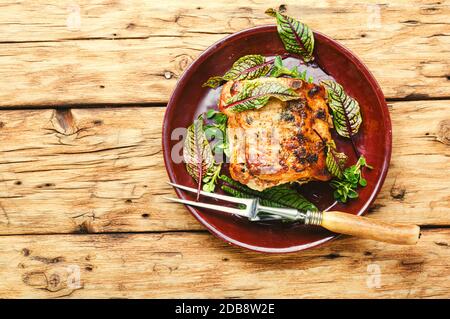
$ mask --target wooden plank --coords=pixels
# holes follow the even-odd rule
[[[110,231],[200,229],[198,223],[184,211],[179,209],[172,214],[173,206],[165,202],[160,196],[168,193],[167,176],[163,163],[161,145],[161,131],[164,108],[82,109],[60,112],[54,110],[22,111],[0,111],[1,133],[0,172],[3,186],[0,191],[0,216],[2,233],[36,233]]]
[[[36,236],[0,236],[0,298],[51,298],[62,297],[87,298],[273,298],[275,292],[277,298],[450,298],[450,283],[447,279],[450,269],[450,229],[425,230],[417,246],[409,247],[385,244],[351,238],[342,238],[322,247],[294,254],[280,255],[260,254],[229,246],[207,233],[127,234]]]
[[[163,162],[161,147],[161,130],[164,107],[136,108],[75,109],[68,111],[42,110],[0,111],[0,234],[143,231],[193,230],[202,228],[183,206],[167,203],[161,197],[174,194],[172,190],[166,183],[167,177]],[[392,162],[385,184],[371,211],[372,217],[394,222],[410,222],[422,225],[450,225],[450,180],[441,174],[450,171],[449,146],[442,142],[448,135],[448,121],[450,117],[447,101],[397,102],[391,104],[394,136]]]
[[[163,103],[167,101],[177,79],[188,65],[207,47],[227,34],[257,25],[272,23],[272,19],[264,15],[267,2],[240,2],[240,6],[228,1],[198,2],[176,0],[165,6],[155,1],[137,2],[79,1],[79,8],[70,3],[50,4],[46,1],[20,2],[4,1],[0,15],[0,76],[6,80],[0,88],[0,106],[45,105],[98,103]],[[300,17],[312,27],[339,40],[361,57],[375,75],[388,98],[410,98],[449,97],[450,28],[447,20],[450,10],[448,3],[437,4],[432,1],[391,1],[379,4],[372,2],[356,3],[329,1],[293,1],[286,1],[284,6],[291,15]],[[77,25],[77,11],[81,20]]]
[[[375,217],[379,217],[393,222],[398,221],[410,221],[418,224],[437,225],[450,225],[450,217],[440,218],[444,216],[450,216],[450,179],[443,176],[443,172],[450,172],[450,151],[449,144],[441,141],[445,136],[449,137],[448,122],[450,115],[450,110],[447,105],[447,101],[431,101],[429,102],[410,102],[390,103],[390,108],[393,131],[393,146],[391,164],[384,185],[371,210]],[[436,182],[436,176],[441,176]]]
[[[216,1],[212,2],[171,0],[163,5],[155,0],[143,1],[113,2],[106,0],[80,0],[76,2],[53,2],[49,4],[48,0],[25,1],[21,2],[3,0],[0,15],[0,42],[58,41],[63,40],[143,38],[154,36],[184,36],[188,34],[230,34],[255,25],[273,23],[272,19],[264,14],[269,5],[264,1],[241,1],[237,4],[226,1]],[[300,17],[314,28],[320,29],[336,38],[357,38],[374,37],[378,39],[393,37],[401,28],[401,23],[414,29],[423,27],[431,24],[440,26],[439,31],[449,31],[441,28],[449,24],[445,16],[450,9],[448,3],[440,3],[433,0],[418,0],[406,1],[402,0],[386,1],[371,0],[367,1],[330,0],[320,1],[305,0],[301,3],[291,0],[287,0],[277,8],[293,16]],[[388,35],[379,30],[387,26],[394,34]]]

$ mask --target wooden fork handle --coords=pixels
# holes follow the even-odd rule
[[[336,211],[323,212],[321,226],[333,232],[384,242],[396,244],[411,245],[416,244],[420,236],[420,230],[419,226],[402,224],[392,224],[369,218]]]

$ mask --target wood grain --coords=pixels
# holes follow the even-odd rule
[[[418,245],[406,249],[402,246],[382,244],[370,241],[343,237],[328,245],[315,249],[293,254],[269,256],[232,247],[206,233],[127,234],[36,236],[0,236],[0,298],[50,297],[97,298],[195,298],[319,298],[450,298],[450,283],[445,277],[450,267],[450,229],[425,230]],[[77,272],[81,276],[76,280]]]
[[[82,109],[63,111],[48,110],[36,111],[0,111],[2,126],[0,160],[2,187],[0,191],[0,216],[2,233],[51,233],[107,231],[200,229],[198,225],[182,208],[173,213],[173,206],[162,200],[162,195],[169,193],[170,189],[166,183],[167,177],[163,163],[161,145],[161,131],[164,108],[114,108],[110,109]]]
[[[254,298],[258,297],[321,298],[450,298],[450,227],[450,150],[450,73],[450,4],[446,1],[425,0],[363,1],[308,0],[302,1],[286,0],[276,6],[347,46],[364,61],[380,83],[386,96],[395,101],[390,103],[394,139],[392,161],[384,187],[369,212],[370,217],[388,222],[413,223],[425,226],[417,246],[403,247],[342,236],[332,243],[315,249],[287,255],[264,255],[229,246],[205,231],[183,206],[166,203],[161,197],[174,193],[165,183],[167,177],[162,159],[161,130],[164,107],[147,107],[165,104],[180,75],[205,48],[227,35],[246,28],[274,22],[263,13],[269,4],[264,0],[238,1],[126,1],[94,0],[60,1],[3,1],[0,5],[0,137],[0,298],[91,298],[167,298],[195,297]],[[72,109],[47,109],[69,105]]]
[[[180,73],[205,49],[226,35],[252,26],[273,23],[272,19],[263,14],[268,4],[264,1],[241,1],[238,6],[232,2],[179,1],[175,0],[163,5],[156,1],[115,2],[107,1],[78,1],[78,5],[71,2],[51,2],[41,0],[20,2],[4,1],[0,14],[0,76],[6,80],[0,87],[0,107],[19,107],[25,105],[43,106],[47,105],[103,103],[166,103]],[[290,14],[301,18],[312,27],[340,41],[361,57],[380,83],[387,98],[419,98],[450,97],[449,65],[450,57],[450,26],[448,22],[450,7],[447,3],[437,4],[433,1],[390,1],[385,3],[336,1],[284,1],[282,7]]]
[[[172,190],[166,183],[167,177],[163,162],[161,147],[161,130],[164,107],[142,108],[110,108],[58,110],[17,110],[0,112],[0,234],[20,234],[49,233],[194,230],[203,229],[190,215],[183,206],[166,202],[162,196],[174,194]],[[438,139],[442,120],[450,118],[446,101],[396,102],[390,104],[393,123],[393,148],[392,163],[382,191],[370,210],[372,217],[392,222],[416,223],[422,225],[450,225],[450,180],[444,176],[436,182],[437,177],[450,170],[449,147]]]

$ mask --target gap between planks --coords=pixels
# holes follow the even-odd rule
[[[8,237],[21,236],[25,237],[46,236],[99,236],[140,235],[147,235],[170,234],[180,234],[184,233],[191,234],[210,234],[209,230],[205,229],[181,229],[179,230],[155,231],[112,231],[91,233],[69,232],[64,233],[64,232],[35,233],[24,233],[0,234],[0,237]],[[421,231],[434,230],[441,230],[450,229],[450,225],[420,225]],[[336,239],[343,238],[352,237],[345,235],[338,235]]]
[[[13,79],[13,85],[8,85],[1,90],[2,104],[6,106],[25,105],[45,105],[59,103],[147,102],[164,103],[172,90],[178,77],[199,54],[226,34],[236,32],[254,26],[275,22],[263,13],[268,4],[251,2],[238,7],[226,0],[198,5],[177,0],[171,7],[161,7],[157,1],[151,1],[130,7],[120,2],[112,4],[102,1],[94,5],[88,1],[78,1],[83,24],[79,29],[71,29],[65,24],[74,7],[63,4],[49,7],[39,1],[23,10],[24,5],[6,1],[0,16],[4,17],[0,30],[9,31],[1,33],[2,51],[0,62],[5,70],[4,77]],[[306,23],[346,45],[368,65],[380,83],[386,96],[394,98],[403,97],[447,97],[449,80],[446,47],[448,43],[446,15],[449,9],[448,5],[432,3],[395,1],[376,6],[383,27],[390,32],[381,32],[380,28],[367,23],[373,4],[358,4],[348,10],[348,4],[329,2],[319,4],[315,1],[301,2],[288,0],[284,2],[281,8],[293,16],[303,17]],[[338,30],[329,22],[331,18],[339,25]],[[46,12],[45,16],[32,14],[36,12]],[[170,72],[170,78],[165,77],[165,72]],[[9,70],[14,65],[14,72]]]
[[[136,107],[140,108],[151,107],[166,107],[169,102],[149,102],[145,103],[102,103],[70,104],[58,104],[28,105],[20,105],[0,107],[0,111],[9,111],[32,110],[39,110],[56,109],[54,110],[63,109],[109,109],[118,108],[116,109],[125,108],[129,108]]]
[[[151,107],[167,107],[168,101],[164,102],[124,103],[91,103],[81,104],[77,103],[71,104],[54,104],[32,105],[25,105],[5,106],[0,107],[0,111],[38,110],[55,109],[106,109],[119,108],[136,107],[140,108]],[[432,101],[446,101],[450,102],[450,96],[440,97],[432,97],[416,95],[413,95],[402,98],[385,98],[386,103],[395,102],[409,102]]]
[[[54,40],[52,39],[34,40],[12,41],[0,41],[0,45],[17,44],[47,43],[75,42],[78,41],[108,41],[145,40],[153,38],[180,38],[189,37],[195,35],[209,34],[216,35],[220,35],[227,36],[233,34],[233,32],[215,32],[189,31],[184,34],[186,35],[174,34],[153,34],[146,36],[122,37],[113,37],[115,36],[107,37],[85,37],[63,38]],[[342,38],[344,39],[339,40],[346,40],[346,38]],[[353,38],[347,38],[350,40]]]
[[[98,297],[166,297],[265,298],[272,296],[275,288],[277,295],[291,298],[334,297],[403,297],[410,298],[448,296],[448,281],[442,280],[448,272],[449,245],[448,240],[449,231],[430,230],[425,233],[421,242],[416,246],[407,250],[403,247],[349,238],[343,238],[328,245],[294,254],[275,254],[270,256],[233,247],[213,237],[200,234],[140,236],[130,235],[79,237],[68,236],[63,237],[0,238],[0,266],[6,275],[0,281],[0,297],[50,297],[54,298],[71,296],[79,298]],[[367,284],[368,275],[373,274],[369,266],[375,264],[382,275],[380,286],[375,288]],[[73,288],[67,285],[68,276],[76,269],[80,271],[80,284]],[[278,285],[281,281],[288,285]],[[59,244],[63,238],[64,245]]]

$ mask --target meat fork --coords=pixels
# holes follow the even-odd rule
[[[420,236],[420,229],[417,225],[397,224],[392,224],[369,218],[337,211],[312,211],[302,212],[293,208],[277,208],[264,206],[260,204],[258,198],[240,198],[224,195],[200,191],[200,195],[246,206],[243,208],[235,208],[195,201],[173,198],[165,198],[171,201],[218,211],[245,217],[251,221],[274,220],[282,220],[302,223],[306,225],[320,226],[333,232],[343,234],[385,242],[396,244],[412,245],[416,244]],[[169,182],[174,187],[193,193],[197,193],[197,189]]]

